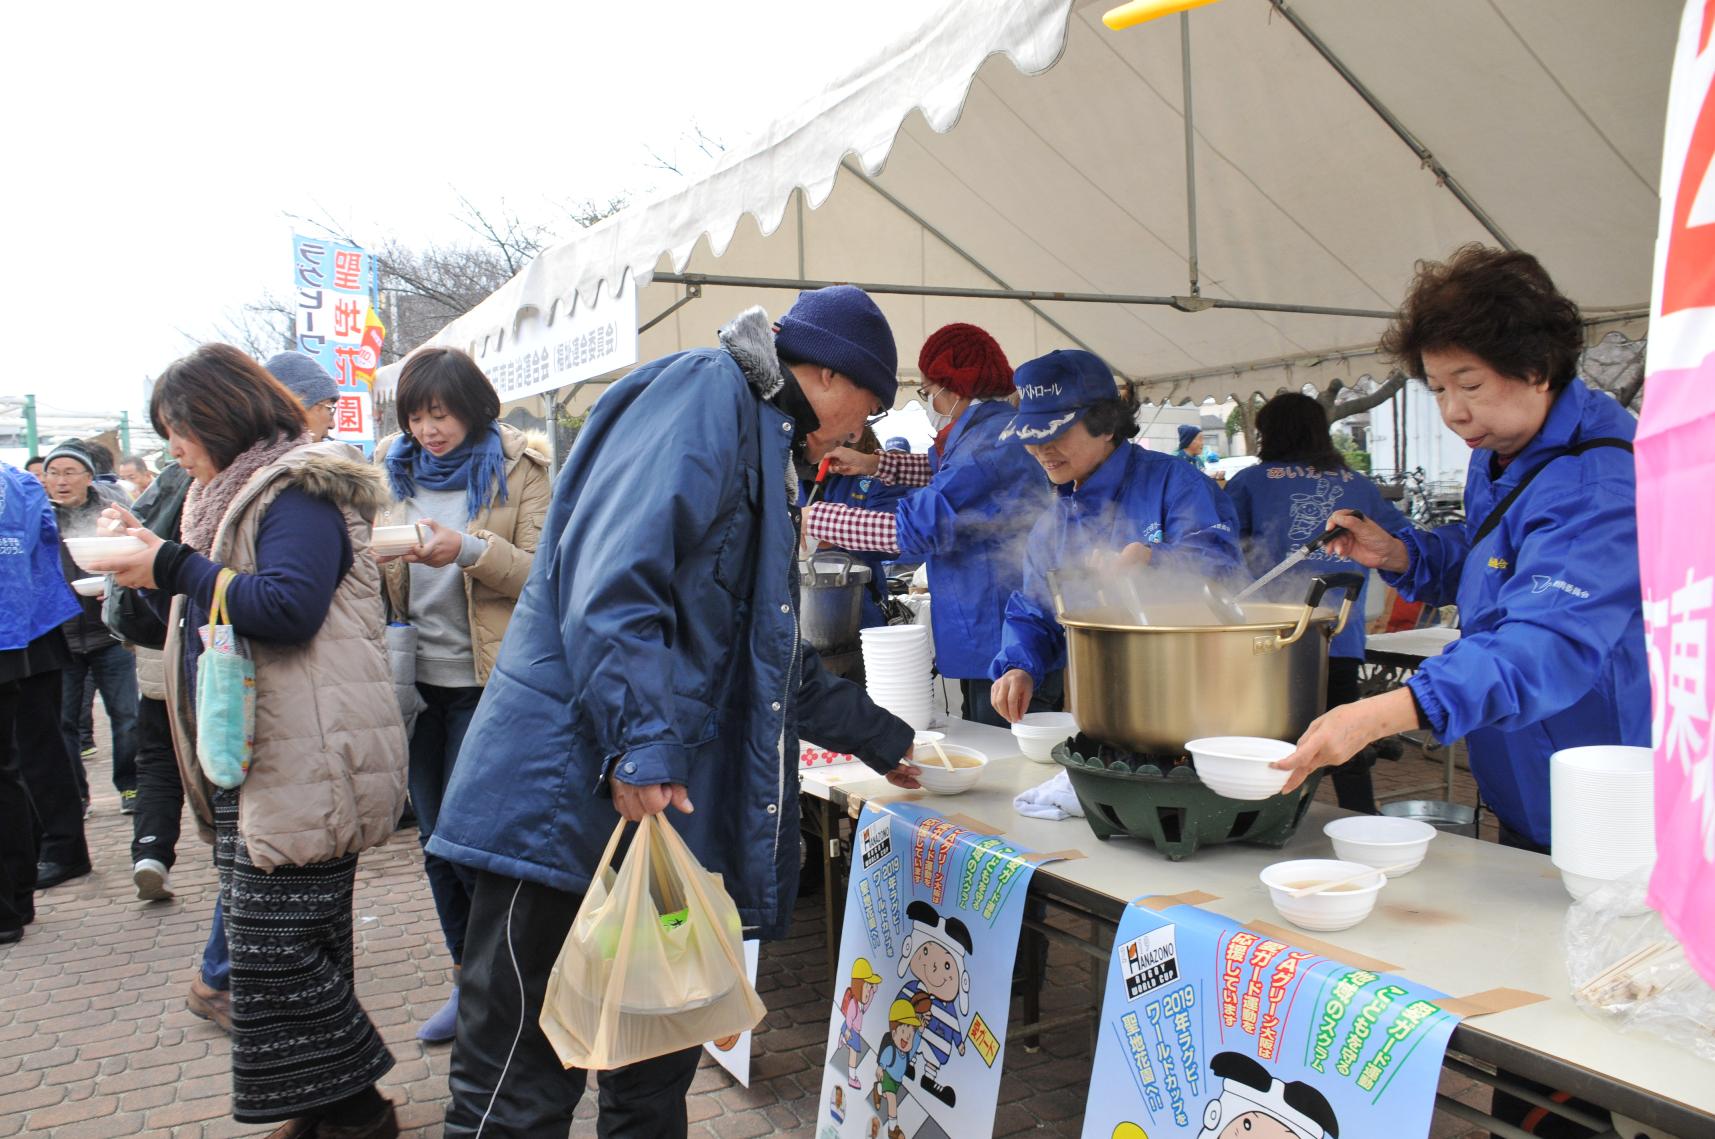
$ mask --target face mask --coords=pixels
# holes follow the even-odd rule
[[[928,419],[933,431],[937,434],[953,421],[953,415],[936,411],[936,402],[939,396],[946,389],[938,389],[928,397],[926,410]]]

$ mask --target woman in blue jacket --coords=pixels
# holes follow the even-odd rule
[[[845,447],[835,452],[832,469],[841,474],[872,474],[888,484],[921,487],[897,502],[892,515],[821,502],[804,513],[804,533],[845,549],[897,551],[900,559],[927,561],[933,602],[931,612],[937,667],[943,676],[959,680],[967,719],[999,725],[989,698],[989,665],[999,647],[1006,601],[1018,584],[1021,550],[1030,526],[1050,501],[1040,471],[1019,448],[1002,445],[998,437],[1012,417],[1013,372],[999,346],[988,333],[967,323],[943,326],[926,340],[918,356],[923,383],[919,390],[938,435],[926,456],[891,451],[868,457]],[[1035,710],[1055,710],[1059,704],[1059,677],[1053,675],[1036,694]]]
[[[1387,532],[1387,528],[1339,511],[1329,521],[1353,532],[1329,544],[1331,551],[1375,568],[1408,599],[1459,606],[1463,636],[1438,657],[1426,661],[1404,688],[1333,709],[1310,726],[1293,754],[1276,765],[1295,770],[1288,789],[1316,767],[1343,763],[1367,743],[1398,731],[1427,726],[1443,741],[1466,737],[1478,788],[1501,822],[1501,842],[1545,852],[1550,848],[1549,755],[1566,747],[1597,744],[1648,745],[1650,705],[1637,555],[1634,465],[1629,449],[1636,422],[1616,401],[1590,390],[1575,376],[1583,330],[1575,304],[1557,292],[1542,265],[1529,254],[1466,246],[1445,263],[1423,263],[1382,349],[1428,383],[1445,423],[1473,450],[1465,491],[1466,520],[1430,531]]]
[[[1227,483],[1226,492],[1236,512],[1240,544],[1252,577],[1260,577],[1290,554],[1324,532],[1328,517],[1336,510],[1358,510],[1393,534],[1410,527],[1409,522],[1367,476],[1352,470],[1332,442],[1327,414],[1317,400],[1296,392],[1275,396],[1257,413],[1260,464],[1240,471]],[[1330,644],[1327,677],[1327,707],[1340,706],[1358,700],[1358,675],[1365,653],[1364,611],[1367,592],[1367,584],[1359,591],[1352,618]],[[1363,571],[1355,562],[1320,549],[1265,589],[1262,600],[1295,602],[1303,599],[1310,578],[1321,573]],[[1365,754],[1336,769],[1332,777],[1340,807],[1374,815],[1376,806],[1369,770],[1374,756]]]
[[[1108,553],[1130,560],[1148,550],[1151,567],[1209,577],[1225,577],[1240,570],[1238,546],[1217,486],[1194,466],[1170,455],[1148,451],[1128,443],[1138,432],[1135,404],[1121,397],[1111,370],[1101,359],[1086,351],[1060,350],[1021,365],[1017,378],[1021,400],[1018,413],[1001,434],[1037,460],[1056,489],[1057,497],[1035,525],[1025,547],[1022,584],[1008,601],[999,652],[991,662],[993,708],[1007,721],[1017,721],[1029,710],[1032,694],[1046,675],[1065,666],[1066,644],[1047,585],[1047,572],[1085,564]]]

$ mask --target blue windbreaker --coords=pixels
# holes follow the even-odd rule
[[[1337,510],[1359,510],[1392,534],[1411,527],[1409,521],[1365,475],[1345,468],[1320,469],[1302,464],[1271,461],[1239,471],[1227,483],[1226,491],[1236,511],[1239,538],[1252,579],[1262,575],[1295,550],[1324,533],[1328,517]],[[1330,658],[1364,658],[1364,616],[1369,572],[1350,559],[1339,558],[1321,548],[1266,588],[1262,600],[1293,602],[1303,601],[1310,577],[1331,572],[1356,572],[1364,575],[1366,585],[1354,603],[1352,617],[1330,644]]]
[[[854,508],[893,513],[899,502],[912,488],[892,486],[873,476],[830,475],[824,483],[820,501],[845,504]],[[895,556],[871,551],[849,551],[858,562],[871,570],[871,582],[863,598],[860,626],[866,628],[886,625],[886,618],[879,603],[887,596],[887,584],[884,569],[886,563],[896,560]],[[800,506],[806,501],[814,486],[806,481],[801,489]]]
[[[1558,395],[1538,436],[1498,475],[1486,448],[1473,452],[1465,487],[1465,522],[1402,534],[1411,561],[1405,574],[1383,576],[1409,599],[1459,607],[1463,636],[1441,655],[1426,661],[1408,683],[1438,739],[1467,738],[1473,771],[1484,799],[1507,826],[1544,846],[1550,843],[1549,756],[1561,748],[1598,744],[1649,745],[1651,707],[1639,578],[1633,455],[1619,448],[1597,448],[1576,456],[1563,455],[1567,446],[1596,437],[1633,438],[1636,421],[1618,403],[1575,380]],[[1495,505],[1530,471],[1543,468],[1486,539],[1473,545],[1472,537]]]
[[[1008,402],[992,401],[971,404],[949,433],[942,456],[931,449],[928,457],[934,474],[930,485],[908,493],[895,508],[900,559],[927,561],[932,599],[931,614],[937,668],[945,677],[984,680],[1001,642],[1008,599],[1019,586],[1022,552],[1033,523],[1052,502],[1045,474],[1023,446],[997,439],[1016,412]]]
[[[910,751],[910,727],[875,706],[860,687],[830,676],[799,637],[789,450],[794,422],[762,398],[780,378],[765,316],[755,309],[742,318],[746,365],[725,348],[688,351],[646,364],[613,385],[593,408],[561,471],[528,578],[457,762],[429,850],[451,861],[576,894],[584,893],[618,817],[608,796],[609,775],[634,784],[683,783],[697,809],[668,816],[707,870],[720,874],[745,923],[765,939],[785,936],[794,904],[798,865],[798,737],[857,756],[878,771],[888,771]]]
[[[83,612],[79,600],[69,586],[62,570],[59,535],[55,514],[40,481],[8,464],[0,464],[0,650],[20,649]]]
[[[996,680],[1011,668],[1025,669],[1039,686],[1046,674],[1065,666],[1065,633],[1058,623],[1046,576],[1049,570],[1083,565],[1095,550],[1119,551],[1135,541],[1153,547],[1151,567],[1221,577],[1237,572],[1242,564],[1226,507],[1216,484],[1180,458],[1124,443],[1078,488],[1062,484],[1052,508],[1037,521],[1026,546],[1022,585],[1009,599],[1000,650],[988,672]]]

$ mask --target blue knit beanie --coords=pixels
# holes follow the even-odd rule
[[[775,325],[777,349],[792,358],[835,370],[880,399],[886,407],[892,407],[897,393],[897,352],[894,337],[883,313],[870,297],[856,286],[839,285],[800,293],[796,303]]]
[[[335,382],[318,361],[306,354],[295,351],[283,351],[269,358],[264,365],[265,369],[295,395],[306,409],[323,401],[338,398],[338,389]]]
[[[1178,428],[1178,440],[1179,448],[1183,450],[1201,433],[1201,429],[1198,425],[1190,424],[1181,424]]]

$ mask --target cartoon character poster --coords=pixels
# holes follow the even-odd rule
[[[1082,1139],[1323,1139],[1428,1136],[1441,1064],[1456,1016],[1437,1005],[1440,994],[1399,978],[1347,966],[1251,931],[1221,916],[1184,904],[1156,912],[1136,902],[1128,907],[1116,934]]]
[[[898,803],[882,809],[866,804],[856,834],[817,1133],[818,1139],[932,1139],[991,1134],[999,1093],[1012,977],[1028,883],[1040,856],[911,804]]]
[[[705,1051],[727,1072],[744,1087],[750,1087],[753,1035],[752,1030],[708,1042],[704,1045]],[[754,989],[756,983],[759,960],[759,941],[747,938],[743,944],[748,979]]]

